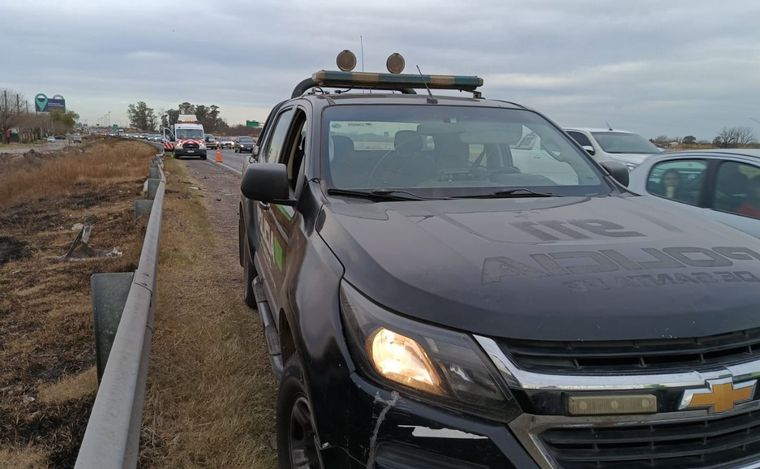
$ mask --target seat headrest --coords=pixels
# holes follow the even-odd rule
[[[409,130],[401,130],[396,132],[394,139],[394,148],[397,153],[408,154],[420,151],[422,148],[422,137],[418,132]]]
[[[346,152],[354,151],[354,141],[350,138],[346,136],[338,135],[331,136],[334,150],[336,154],[342,154]]]

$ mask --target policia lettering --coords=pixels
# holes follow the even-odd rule
[[[667,247],[662,249],[648,248],[637,249],[634,255],[627,255],[615,250],[609,249],[596,251],[568,251],[530,254],[531,263],[522,262],[506,257],[491,257],[484,260],[482,271],[482,283],[486,284],[500,281],[506,278],[525,276],[552,277],[556,276],[618,272],[623,271],[645,271],[663,269],[679,269],[691,267],[704,268],[727,268],[733,266],[735,261],[760,261],[760,253],[745,247],[715,247],[711,249],[699,247]],[[620,277],[631,281],[627,284],[618,282],[618,286],[656,286],[672,284],[729,282],[747,281],[760,283],[760,279],[750,272],[722,270],[715,272],[708,272],[661,274],[640,274]],[[582,282],[568,282],[570,289],[584,289],[595,288],[593,284],[586,285]],[[593,282],[598,287],[606,288],[608,284]]]

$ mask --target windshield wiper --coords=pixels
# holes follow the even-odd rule
[[[399,201],[404,200],[436,200],[431,198],[427,198],[414,193],[402,190],[388,189],[360,190],[355,190],[331,188],[326,191],[330,195],[337,195],[359,197],[370,199]]]
[[[512,189],[508,189],[496,191],[491,193],[474,195],[466,195],[454,197],[452,198],[506,198],[529,197],[560,197],[560,196],[552,193],[535,191],[527,188],[514,188]]]

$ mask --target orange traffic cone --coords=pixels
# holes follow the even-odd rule
[[[217,147],[216,157],[215,161],[217,162],[215,163],[222,163],[223,161],[221,148]]]

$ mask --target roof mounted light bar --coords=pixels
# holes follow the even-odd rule
[[[334,71],[320,70],[298,84],[292,94],[293,98],[300,96],[310,89],[319,87],[369,89],[380,90],[390,90],[413,94],[415,89],[445,89],[472,92],[477,97],[481,97],[477,88],[483,85],[483,79],[477,76],[400,74],[404,67],[404,58],[398,53],[391,54],[387,61],[387,65],[390,73],[357,72],[350,71],[355,67],[356,62],[354,54],[347,50],[338,54],[337,63],[341,71]]]
[[[475,76],[433,75],[396,74],[386,73],[356,72],[330,71],[322,70],[313,74],[311,78],[303,81],[297,85],[292,94],[293,98],[300,96],[309,89],[316,87],[345,88],[388,90],[407,92],[411,90],[428,88],[433,89],[445,89],[465,91],[476,93],[477,88],[483,85],[482,78]]]

